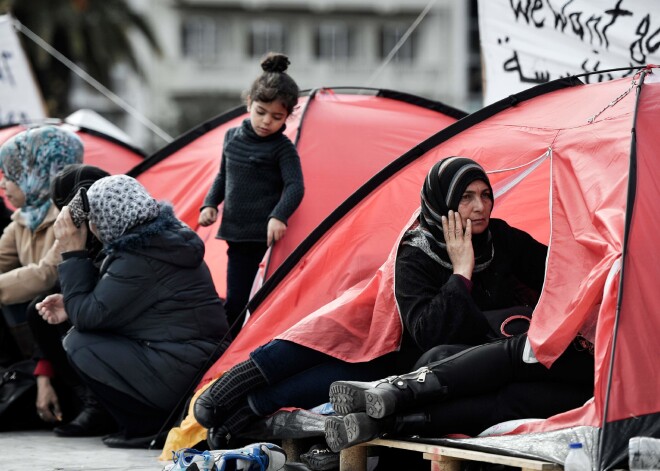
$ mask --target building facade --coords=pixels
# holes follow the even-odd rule
[[[174,136],[224,111],[242,103],[242,94],[261,71],[258,61],[267,51],[287,53],[291,61],[289,72],[303,90],[324,87],[355,86],[393,89],[440,101],[470,112],[481,98],[471,77],[478,62],[471,39],[476,23],[476,2],[449,0],[326,0],[131,0],[134,8],[145,16],[152,26],[163,51],[162,57],[155,55],[136,40],[145,76],[141,77],[125,72],[119,66],[116,75],[116,92],[149,119]],[[114,105],[107,104],[105,113],[148,149],[159,148],[164,141]]]

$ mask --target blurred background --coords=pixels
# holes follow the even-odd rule
[[[200,123],[242,103],[242,94],[261,71],[259,60],[268,51],[285,52],[292,62],[288,71],[302,89],[347,86],[385,88],[433,99],[469,112],[482,107],[482,85],[476,0],[48,0],[0,0],[0,14],[9,14],[19,22],[18,35],[43,98],[46,116],[62,119],[80,109],[92,109],[124,131],[134,145],[149,153]],[[60,55],[74,63],[73,69],[61,60]],[[146,120],[155,126],[145,126]]]

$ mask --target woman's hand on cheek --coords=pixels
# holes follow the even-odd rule
[[[72,220],[69,208],[66,206],[63,207],[54,224],[54,233],[57,240],[59,249],[61,253],[79,250],[84,250],[86,246],[87,234],[87,228],[85,224],[82,224],[80,228],[76,227]]]
[[[468,218],[465,230],[464,230],[460,213],[450,210],[447,217],[442,216],[443,233],[445,240],[448,254],[453,266],[453,273],[462,275],[468,279],[471,279],[475,261],[474,258],[474,252],[471,239],[471,222]]]

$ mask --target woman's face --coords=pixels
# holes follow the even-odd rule
[[[472,221],[472,234],[481,234],[487,229],[493,205],[493,197],[490,189],[486,183],[480,180],[474,180],[466,189],[462,196],[458,207],[458,211],[461,217],[464,228],[469,218]]]
[[[88,226],[91,233],[100,241],[99,232],[96,225],[93,222],[89,221],[88,222]]]
[[[3,176],[0,182],[0,189],[3,189],[5,193],[5,196],[14,208],[21,208],[25,203],[26,197],[24,193],[17,184],[9,180]]]

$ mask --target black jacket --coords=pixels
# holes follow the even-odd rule
[[[418,247],[402,245],[397,255],[395,271],[395,297],[407,332],[421,352],[441,344],[457,344],[476,345],[492,340],[492,331],[484,312],[522,305],[535,306],[544,282],[547,247],[534,239],[526,233],[498,219],[491,219],[489,226],[492,236],[494,255],[490,265],[484,270],[472,276],[473,288],[469,291],[463,279],[434,261]]]
[[[161,214],[153,221],[135,228],[105,248],[107,255],[98,274],[91,259],[76,254],[65,258],[58,268],[66,309],[74,328],[65,339],[65,349],[75,366],[90,377],[156,408],[167,408],[174,405],[228,331],[227,320],[220,300],[215,290],[209,269],[204,261],[204,243],[192,230],[176,219],[170,206],[161,205]]]

